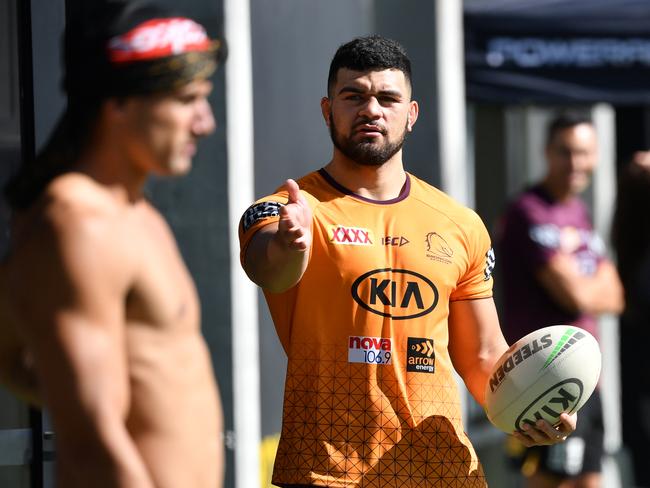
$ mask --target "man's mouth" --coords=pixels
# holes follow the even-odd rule
[[[355,132],[364,135],[372,136],[376,136],[385,135],[385,130],[382,126],[367,124],[362,124],[355,127]]]

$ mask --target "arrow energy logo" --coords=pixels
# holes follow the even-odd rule
[[[435,373],[435,357],[434,342],[432,339],[422,338],[408,338],[407,362],[407,372],[418,372]]]

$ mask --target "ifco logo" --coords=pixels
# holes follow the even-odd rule
[[[370,271],[360,276],[352,285],[351,292],[354,300],[362,307],[370,312],[397,320],[410,319],[428,314],[436,307],[439,296],[439,292],[433,283],[423,275],[409,270],[385,268]]]
[[[549,388],[523,410],[516,420],[515,425],[515,429],[522,429],[524,423],[534,425],[538,419],[544,418],[552,424],[556,423],[561,413],[565,412],[572,413],[581,400],[584,389],[583,384],[578,378],[570,378],[560,382]]]

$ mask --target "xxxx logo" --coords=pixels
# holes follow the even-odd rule
[[[347,227],[339,225],[334,225],[329,227],[329,241],[335,244],[350,245],[373,245],[373,236],[371,231],[367,229],[352,227]]]

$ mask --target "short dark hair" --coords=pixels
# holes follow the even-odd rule
[[[584,124],[593,125],[593,120],[588,112],[579,110],[570,110],[562,112],[554,117],[547,126],[546,141],[546,146],[550,145],[557,133],[563,130]]]
[[[337,50],[330,64],[327,86],[328,95],[331,95],[331,90],[336,82],[339,69],[344,68],[356,71],[377,71],[389,69],[396,69],[403,72],[408,84],[411,85],[411,64],[403,46],[394,40],[377,35],[360,37],[340,46]]]

